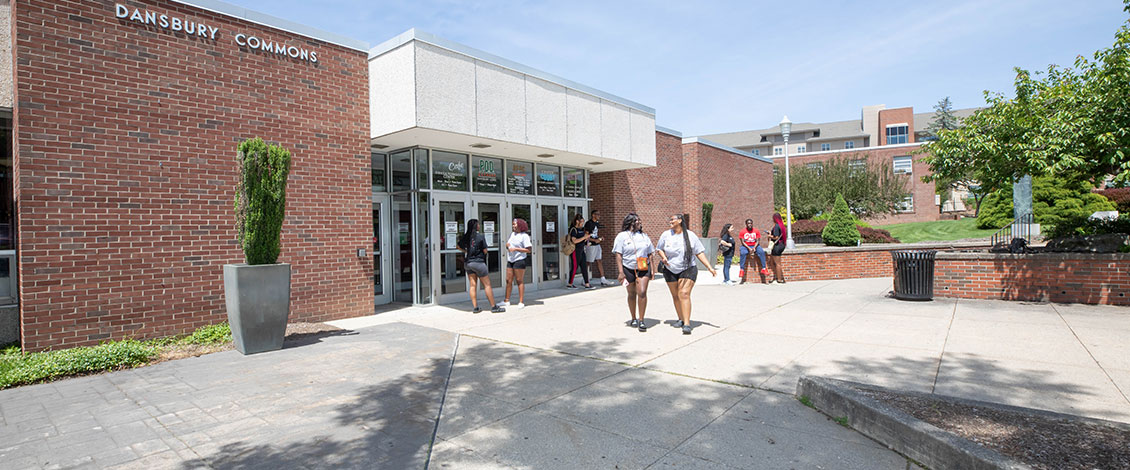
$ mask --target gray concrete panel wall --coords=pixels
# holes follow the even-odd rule
[[[656,149],[655,126],[654,116],[632,109],[630,112],[630,136],[631,158],[633,162],[651,165],[656,165]]]
[[[11,8],[9,0],[0,0],[0,36],[0,107],[11,108],[14,102],[13,84],[12,47]]]
[[[504,141],[524,143],[526,139],[526,108],[525,81],[522,74],[488,63],[476,61],[475,65],[476,75],[476,118],[477,130],[476,135]]]
[[[567,149],[567,138],[566,87],[530,76],[525,76],[525,99],[526,139],[525,143],[536,146],[557,149]]]
[[[370,137],[376,137],[416,126],[416,111],[415,48],[410,44],[405,44],[396,49],[369,61],[370,115]]]
[[[603,100],[600,101],[601,141],[601,155],[607,158],[612,158],[620,160],[631,160],[630,118],[629,109],[625,106]]]
[[[601,155],[602,146],[601,141],[602,134],[601,129],[601,105],[599,99],[590,95],[569,89],[566,94],[567,112],[568,119],[567,128],[567,151],[591,155]]]
[[[415,59],[416,87],[416,114],[418,126],[470,135],[476,135],[476,66],[474,60],[466,56],[428,44],[417,42]]]

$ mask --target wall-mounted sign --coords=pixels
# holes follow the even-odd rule
[[[217,40],[220,35],[219,28],[186,18],[176,17],[119,4],[115,4],[115,17],[144,25],[157,27],[174,32],[180,32],[190,36],[195,36],[206,39]],[[234,41],[241,47],[314,63],[318,62],[317,52],[294,45],[273,41],[267,38],[261,38],[257,36],[240,32],[234,35]]]
[[[507,161],[507,189],[509,194],[524,195],[532,195],[532,182],[533,164],[529,163],[514,161]]]
[[[556,166],[544,165],[537,165],[537,194],[548,196],[560,196],[560,168]]]
[[[445,190],[467,191],[468,174],[467,161],[466,155],[440,151],[432,151],[432,189]]]

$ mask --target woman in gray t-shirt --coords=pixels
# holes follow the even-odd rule
[[[713,263],[706,258],[704,247],[696,234],[686,228],[684,215],[677,214],[668,219],[671,229],[661,235],[656,246],[656,251],[664,263],[663,274],[670,291],[679,320],[677,326],[682,328],[683,334],[691,334],[691,325],[690,321],[691,305],[690,295],[697,278],[697,269],[694,258],[697,257],[707,268],[712,276],[717,276]]]

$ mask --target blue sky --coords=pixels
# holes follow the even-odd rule
[[[527,2],[432,0],[365,1],[361,0],[227,0],[242,6],[377,44],[412,27],[656,108],[658,124],[690,136],[774,126],[786,113],[794,123],[858,119],[861,106],[883,103],[889,107],[913,106],[916,112],[928,112],[941,97],[949,96],[957,108],[983,105],[983,90],[1010,92],[1016,66],[1041,70],[1049,64],[1070,65],[1077,54],[1087,55],[1112,44],[1115,31],[1126,19],[1121,0],[1004,0],[889,2],[870,1],[690,2],[587,1]]]

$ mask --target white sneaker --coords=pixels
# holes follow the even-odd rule
[[[525,307],[524,303],[519,303],[515,305],[514,304],[514,308],[521,309],[525,308]]]
[[[497,304],[498,307],[506,307],[510,305],[509,302],[505,301],[504,301]]]
[[[603,278],[601,280],[601,284],[605,286],[610,286],[615,285],[615,282],[607,280]]]

